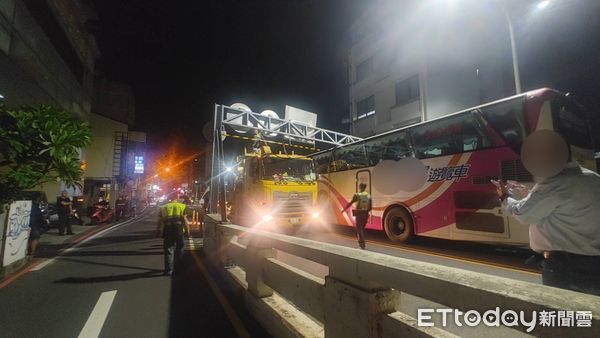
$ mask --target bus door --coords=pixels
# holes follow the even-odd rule
[[[355,188],[357,193],[360,191],[359,186],[361,183],[365,183],[367,186],[366,190],[371,196],[372,198],[371,187],[371,172],[368,170],[360,170],[356,172],[356,186]],[[371,212],[369,212],[369,218],[367,222],[367,224],[371,224]]]

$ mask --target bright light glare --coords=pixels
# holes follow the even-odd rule
[[[263,214],[262,219],[264,222],[268,222],[272,220],[274,218],[271,215],[267,214],[268,215],[264,215]]]
[[[171,169],[170,168],[166,168],[166,170],[168,173]]]
[[[231,172],[233,170],[232,167],[226,167],[226,171],[229,172]]]
[[[539,2],[537,6],[538,9],[543,9],[549,5],[550,1],[551,0],[544,0],[540,2]]]
[[[317,219],[320,215],[320,213],[318,212],[313,212],[312,214],[312,218],[315,219]]]

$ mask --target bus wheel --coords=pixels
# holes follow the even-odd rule
[[[411,238],[414,232],[412,219],[408,213],[403,209],[395,207],[397,208],[393,208],[386,213],[384,220],[384,229],[386,234],[388,238],[394,242],[408,242]]]

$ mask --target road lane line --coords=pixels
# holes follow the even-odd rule
[[[101,331],[108,314],[117,292],[117,290],[113,290],[111,291],[103,292],[100,296],[93,310],[78,337],[81,338],[97,338]]]
[[[37,271],[42,269],[46,266],[54,262],[55,260],[53,257],[52,259],[48,259],[41,263],[29,269],[29,271]]]
[[[191,254],[201,272],[207,281],[213,293],[221,305],[237,333],[240,338],[250,338],[250,335],[244,325],[231,306],[224,295],[214,279],[213,279],[200,259],[196,254],[195,251],[191,251]]]

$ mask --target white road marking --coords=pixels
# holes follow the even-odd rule
[[[195,246],[193,238],[191,236],[188,238],[190,250],[193,250],[191,251],[195,250]]]
[[[36,271],[40,270],[46,266],[54,262],[55,260],[53,257],[52,259],[48,259],[45,261],[35,266],[28,271]]]
[[[57,257],[59,257],[67,253],[77,250],[77,246],[78,247],[87,242],[98,237],[105,235],[122,227],[123,226],[130,224],[138,219],[134,218],[125,221],[103,230],[93,235],[62,251]],[[53,258],[45,261],[36,266],[28,271],[39,271],[56,260]]]
[[[103,292],[100,296],[86,323],[83,328],[78,337],[81,338],[97,338],[101,331],[108,314],[117,292],[117,290],[113,290],[111,291]]]

